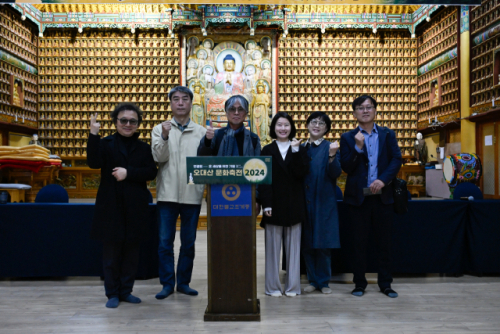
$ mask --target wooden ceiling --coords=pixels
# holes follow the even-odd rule
[[[197,8],[201,4],[165,4],[161,3],[155,4],[150,3],[148,4],[143,3],[131,4],[107,4],[87,3],[83,4],[79,3],[61,3],[57,4],[34,4],[33,6],[43,12],[62,13],[74,13],[78,12],[93,13],[130,13],[134,12],[139,13],[159,13],[164,12],[168,9],[192,10]],[[293,13],[325,13],[348,14],[377,13],[392,14],[407,14],[412,13],[418,9],[420,5],[316,5],[277,5],[272,8],[288,8]],[[269,8],[268,5],[258,5],[259,9],[263,10]],[[238,5],[224,4],[223,6],[240,6]]]

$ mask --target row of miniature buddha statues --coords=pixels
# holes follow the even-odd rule
[[[335,97],[331,94],[327,94],[316,96],[309,94],[279,94],[278,101],[284,103],[311,102],[335,102],[334,99]],[[417,99],[416,94],[371,94],[377,101],[384,102],[389,102],[393,103],[402,102],[416,102]],[[341,100],[343,102],[353,101],[352,94],[343,94]]]
[[[40,76],[39,81],[40,84],[60,84],[58,83],[67,84],[85,84],[89,83],[91,84],[95,83],[102,84],[173,84],[177,85],[179,81],[179,76],[175,75],[166,76],[160,75],[141,76],[139,75],[103,75],[83,76],[61,75],[59,76]]]
[[[6,104],[0,103],[0,114],[14,117],[18,116],[19,120],[25,119],[33,121],[37,121],[36,107],[32,105],[28,106],[25,104],[23,110],[19,107]],[[31,108],[30,109],[26,109],[27,107]]]
[[[12,75],[19,78],[24,80],[34,85],[38,84],[37,83],[37,75],[32,74],[19,68],[7,63],[3,62],[0,61],[0,63],[2,66],[0,70],[3,74]]]
[[[312,36],[307,38],[302,38],[291,35],[287,36],[287,38],[279,40],[279,46],[287,48],[322,48],[324,49],[339,48],[413,48],[417,47],[417,39],[386,37],[382,42],[379,36],[367,35],[363,36],[361,31],[357,37],[350,39],[345,37],[335,38],[334,36],[327,34],[323,34],[320,42],[316,36]]]
[[[88,58],[47,58],[40,62],[40,68],[50,66],[65,66],[69,67],[74,66],[99,66],[103,65],[122,66],[165,66],[178,67],[178,58],[139,58],[135,59],[123,58],[125,59],[113,57],[109,59],[105,57],[90,57]]]
[[[99,85],[93,85],[77,84],[70,85],[59,84],[45,85],[39,85],[39,93],[54,93],[91,92],[125,92],[129,91],[134,92],[168,92],[174,86],[169,84],[153,83],[125,83],[123,84],[111,83]]]
[[[40,57],[39,60],[39,66],[85,66],[102,65],[105,60],[109,65],[122,66],[156,66],[160,65],[171,66],[178,66],[178,57],[167,57],[163,56],[159,57],[148,55],[145,57],[113,57],[115,56],[104,57],[99,56],[86,58],[72,57],[63,58],[47,57],[48,58]]]
[[[331,78],[329,77],[322,77],[317,80],[313,78],[309,81],[312,83],[308,83],[307,77],[300,77],[300,78],[289,76],[279,76],[279,84],[280,88],[289,85],[309,85],[307,86],[317,85],[322,87],[325,86],[328,91],[331,85],[338,85],[342,84],[340,91],[337,91],[336,86],[332,86],[332,93],[336,92],[339,93],[346,93],[349,88],[348,85],[356,85],[363,86],[387,84],[397,84],[416,85],[415,76],[406,76],[402,75],[398,76],[394,75],[388,75],[384,76],[336,76]]]
[[[422,75],[418,77],[417,81],[417,85],[424,85],[428,84],[430,80],[433,80],[439,76],[443,76],[447,74],[450,76],[449,80],[456,79],[458,78],[457,74],[458,70],[456,66],[451,66],[444,68],[443,69],[441,66],[437,69],[430,72],[432,73],[427,73]]]
[[[93,49],[66,48],[57,50],[44,48],[39,48],[39,57],[118,57],[116,58],[125,57],[129,58],[138,57],[178,57],[179,53],[179,48],[152,48],[146,47],[144,48],[109,48],[101,49],[97,48]]]
[[[368,58],[375,57],[417,57],[417,49],[382,49],[377,49],[288,49],[280,50],[279,53],[280,57],[290,57],[294,58],[301,57],[349,57],[351,56]]]
[[[5,73],[1,73],[0,78],[0,86],[2,91],[9,92],[10,84],[10,75],[9,75]],[[25,92],[30,92],[36,94],[37,92],[36,87],[37,86],[33,84],[25,81],[23,87]]]
[[[306,84],[298,85],[279,85],[279,93],[329,93],[333,94],[352,93],[364,93],[368,94],[381,93],[390,93],[394,94],[399,93],[417,93],[417,87],[415,84],[409,85],[411,84],[389,85],[378,81],[378,85],[372,84],[355,84],[354,79],[350,76],[349,81],[345,80],[346,81],[334,80],[335,84],[323,85],[304,85]]]
[[[87,103],[69,103],[61,102],[43,103],[39,103],[39,111],[66,112],[80,111],[84,111],[93,113],[95,111],[101,111],[107,113],[114,108],[113,103],[101,103],[102,101]],[[170,111],[171,108],[168,100],[163,102],[146,102],[138,103],[143,111]],[[137,101],[128,97],[121,100],[123,102],[132,102],[136,103]]]
[[[418,115],[419,121],[422,116],[421,115],[421,114],[426,112],[430,112],[435,114],[439,116],[451,113],[454,113],[457,109],[458,111],[458,100],[457,100],[448,104],[435,106],[431,105],[430,103],[424,106],[425,105],[419,105]]]
[[[25,93],[24,100],[24,105],[22,109],[24,109],[30,111],[36,111],[36,100],[34,101],[32,96],[31,96],[27,98]],[[10,94],[2,93],[0,93],[0,104],[4,104],[9,105],[11,104],[11,98]],[[16,102],[19,103],[19,101]]]
[[[280,104],[280,110],[291,113],[296,114],[300,112],[307,112],[322,111],[327,113],[330,112],[340,113],[341,114],[346,113],[348,114],[352,112],[352,104],[344,103],[319,103],[297,104]],[[382,103],[378,103],[377,106],[378,117],[385,118],[387,114],[397,112],[402,112],[404,111],[410,113],[417,110],[417,103],[387,103],[389,104]]]
[[[36,55],[33,54],[29,52],[22,47],[16,45],[4,39],[0,38],[0,48],[7,50],[8,52],[13,54],[19,57],[23,60],[32,64],[36,64]]]
[[[26,91],[25,91],[23,95],[25,95],[23,97],[24,101],[35,103],[37,102],[36,95],[36,94]],[[9,91],[2,91],[4,90],[0,91],[0,100],[3,101],[9,101],[10,99],[10,95],[11,95]],[[17,92],[16,92],[17,94],[19,93]]]
[[[119,102],[130,100],[137,102],[164,102],[166,99],[165,94],[141,93],[128,93],[126,98],[123,93],[105,93],[103,94],[82,93],[78,94],[57,94],[51,95],[39,94],[39,103],[48,102]],[[132,97],[132,94],[136,94]]]
[[[443,93],[447,92],[451,92],[457,89],[459,85],[458,80],[455,80],[444,83],[446,82],[441,82],[441,86],[440,84],[439,89]],[[425,95],[430,93],[429,87],[421,86],[419,86],[417,90],[419,95]]]
[[[146,67],[97,67],[95,68],[91,66],[88,67],[84,66],[76,67],[40,67],[38,71],[39,75],[80,75],[78,74],[87,75],[99,74],[124,75],[177,75],[179,69],[175,67],[154,67],[150,66]]]
[[[122,85],[117,85],[113,84],[107,85],[80,85],[61,85],[45,86],[43,90],[41,88],[40,93],[51,93],[55,94],[60,93],[96,93],[121,93],[125,92],[136,93],[154,93],[158,92],[162,93],[167,92],[167,94],[170,90],[168,86],[159,84],[155,85],[136,84]]]
[[[160,39],[148,37],[136,39],[134,38],[124,38],[114,39],[98,38],[94,39],[84,38],[80,39],[78,38],[74,40],[69,38],[57,39],[44,38],[39,40],[39,47],[44,48],[62,48],[66,47],[77,48],[97,48],[101,47],[106,48],[124,47],[128,48],[141,47],[168,47],[179,48],[179,41],[176,39],[166,39],[162,38]]]
[[[10,80],[6,80],[0,79],[0,92],[10,93]],[[24,84],[24,90],[25,92],[29,92],[35,94],[36,94],[36,86],[26,82]]]
[[[30,31],[30,29],[25,26],[24,22],[13,19],[7,16],[2,12],[0,12],[0,24],[7,29],[13,32],[18,34],[24,38],[29,41],[36,41],[36,37],[34,33]]]
[[[429,100],[420,102],[418,105],[418,112],[425,111],[439,106],[444,108],[447,107],[453,109],[453,107],[459,100],[458,96],[453,95],[455,96],[449,97],[442,97],[442,98],[441,102],[435,99],[432,101]]]
[[[97,112],[104,112],[100,115],[102,123],[111,122],[113,121],[109,117],[109,112],[102,110],[94,110],[91,112],[88,111],[82,112],[77,111],[73,112],[62,111],[48,112],[39,112],[39,121],[46,121],[61,120],[65,121],[82,120],[88,120]],[[147,122],[151,120],[156,120],[165,119],[165,113],[172,110],[159,110],[151,112],[144,113],[143,117],[143,121]],[[146,111],[146,109],[141,106],[142,111]]]
[[[367,76],[369,75],[373,76],[378,75],[378,76],[385,75],[400,75],[415,76],[417,72],[415,67],[383,67],[373,66],[353,67],[335,68],[337,69],[323,67],[323,68],[314,67],[294,66],[285,66],[280,64],[279,71],[279,75],[296,76],[325,76],[327,75],[334,80],[333,76],[352,75],[350,76],[361,75]],[[313,80],[313,78],[304,78],[305,82],[309,79]],[[297,81],[302,80],[302,77],[297,77]],[[326,76],[325,80],[329,80]]]
[[[417,66],[417,58],[413,57],[393,57],[395,58],[387,57],[357,57],[353,56],[348,59],[339,57],[337,58],[332,57],[328,58],[316,57],[306,57],[302,58],[292,57],[279,57],[279,67],[294,66],[325,67],[342,66],[349,67],[347,66],[356,67],[383,67],[381,66],[390,67],[388,66],[394,67],[398,66],[400,67]]]
[[[35,55],[36,55],[36,49],[35,45],[31,43],[14,32],[12,32],[2,27],[4,29],[1,29],[0,36],[5,38],[8,41],[26,50]]]
[[[305,62],[305,66],[410,66],[415,61],[410,57],[386,57],[382,56],[378,57],[354,57],[304,57],[300,58],[296,57],[289,57],[287,58],[296,59],[300,62]],[[279,57],[280,63],[283,66],[285,62],[291,60],[284,57]]]

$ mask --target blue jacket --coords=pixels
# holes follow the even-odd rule
[[[368,158],[365,145],[362,153],[358,153],[355,148],[355,136],[359,131],[358,127],[355,129],[343,134],[340,141],[341,167],[347,173],[347,177],[344,195],[344,202],[353,205],[358,206],[362,204],[364,200],[363,189],[367,187],[368,177]],[[386,127],[381,127],[377,125],[379,145],[378,160],[378,179],[382,181],[385,185],[382,189],[381,199],[384,204],[390,204],[394,203],[392,182],[399,172],[402,162],[401,152],[397,142],[395,132]]]
[[[309,157],[309,172],[306,176],[304,181],[307,212],[308,216],[307,222],[302,227],[302,246],[315,249],[340,248],[339,226],[339,222],[336,193],[336,179],[341,175],[341,169],[338,152],[335,159],[329,164],[329,150],[330,142],[324,140],[314,151],[314,156],[310,148],[307,153]]]

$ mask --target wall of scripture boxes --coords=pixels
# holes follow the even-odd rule
[[[499,79],[500,71],[500,35],[494,36],[498,31],[498,26],[495,33],[491,33],[492,37],[486,40],[482,39],[480,43],[476,44],[471,38],[471,107],[480,107],[483,105],[491,106],[493,97],[496,101],[500,100],[500,83]],[[470,18],[471,36],[475,36],[488,30],[493,27],[500,25],[500,0],[491,0],[489,1],[482,1],[482,6],[471,7]]]
[[[306,118],[312,111],[325,111],[333,121],[332,130],[326,137],[331,140],[340,138],[341,134],[355,128],[357,124],[352,114],[352,101],[361,94],[370,94],[378,101],[377,123],[395,130],[403,155],[413,155],[413,147],[417,126],[417,87],[416,83],[417,65],[417,41],[411,38],[409,32],[391,31],[374,34],[370,31],[361,32],[357,30],[322,34],[315,33],[290,33],[287,38],[279,40],[279,110],[290,113],[297,123],[298,138],[307,138]]]
[[[458,61],[456,47],[457,49],[459,7],[447,7],[434,16],[430,22],[422,24],[421,28],[417,31],[418,39],[418,59],[419,67],[449,52],[449,57],[437,63],[439,65],[428,71],[422,74],[418,78],[418,128],[425,128],[429,123],[429,119],[433,120],[437,117],[438,121],[447,122],[455,120],[460,118],[459,101]]]
[[[58,29],[45,32],[39,44],[39,134],[43,145],[64,159],[85,157],[90,115],[96,113],[101,124],[101,136],[113,134],[115,130],[109,115],[117,103],[127,101],[136,103],[144,112],[144,119],[139,129],[141,139],[150,143],[150,133],[153,127],[163,120],[171,118],[171,111],[167,95],[170,89],[179,84],[179,40],[169,38],[165,32],[153,31],[143,31],[133,34],[123,31],[106,31],[98,30],[75,35],[74,31],[62,31]]]
[[[36,115],[37,107],[37,76],[33,70],[36,65],[37,47],[36,26],[31,22],[21,20],[19,15],[7,6],[0,6],[0,51],[2,55],[0,62],[0,119],[4,121],[10,121],[17,118],[18,123],[35,128],[37,119]],[[25,63],[16,67],[6,60],[13,56]],[[31,73],[28,68],[32,69]]]

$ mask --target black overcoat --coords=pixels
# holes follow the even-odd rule
[[[300,145],[299,152],[293,153],[290,146],[284,161],[276,141],[264,147],[260,156],[272,156],[272,185],[259,185],[259,198],[263,208],[272,207],[272,218],[263,214],[261,225],[270,224],[288,227],[296,224],[305,222],[307,217],[305,200],[304,179],[308,172],[309,163],[306,149]]]
[[[108,242],[119,241],[140,241],[145,237],[148,226],[147,220],[148,214],[149,192],[146,182],[155,178],[157,173],[157,168],[152,155],[150,145],[137,139],[138,133],[133,135],[134,139],[128,152],[118,134],[116,133],[102,139],[97,135],[89,134],[87,146],[87,161],[90,168],[101,169],[101,179],[97,195],[94,217],[90,236],[95,239]],[[118,182],[112,174],[115,167],[122,167],[127,169],[127,176],[125,180]]]

